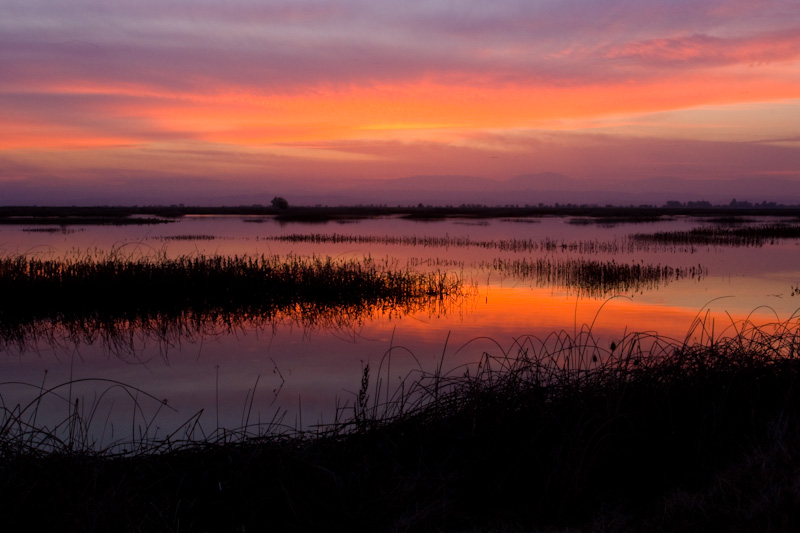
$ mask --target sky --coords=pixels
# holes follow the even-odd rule
[[[382,0],[0,0],[0,186],[8,191],[0,204],[14,203],[10,191],[102,188],[123,198],[136,184],[160,190],[267,191],[276,180],[335,184],[343,180],[385,179],[419,175],[470,175],[502,181],[526,173],[557,172],[590,185],[619,184],[649,178],[700,180],[781,178],[800,185],[800,3],[796,0],[501,0],[494,2],[427,0],[386,1]]]

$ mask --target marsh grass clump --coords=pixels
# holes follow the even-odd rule
[[[536,224],[541,223],[541,220],[537,218],[532,218],[528,217],[522,218],[516,218],[509,217],[500,219],[503,222],[509,223],[532,224]]]
[[[794,239],[800,239],[800,225],[794,223],[780,222],[754,225],[723,224],[707,227],[700,227],[685,231],[677,231],[633,234],[630,238],[635,241],[674,245],[750,246],[760,247],[769,244],[773,244],[779,240]]]
[[[270,256],[193,256],[128,259],[112,256],[83,255],[70,258],[50,260],[19,256],[0,259],[0,289],[4,295],[2,311],[9,315],[30,311],[67,313],[103,309],[161,310],[175,308],[224,308],[231,305],[264,306],[270,304],[295,303],[303,300],[332,304],[343,304],[353,299],[399,299],[417,296],[434,296],[459,287],[459,280],[444,273],[417,273],[407,270],[396,270],[370,259],[339,261],[328,258],[310,258]]]
[[[179,234],[181,235],[163,236],[158,238],[165,241],[175,240],[173,241],[194,241],[196,240],[201,241],[214,240],[218,238],[214,235],[204,234]]]
[[[92,342],[102,337],[111,345],[141,331],[169,336],[198,335],[218,327],[263,326],[279,319],[288,318],[307,324],[356,321],[375,312],[398,313],[432,306],[443,309],[448,301],[463,296],[464,283],[457,275],[440,271],[423,273],[379,263],[368,257],[361,260],[267,256],[184,256],[172,259],[163,255],[134,258],[111,254],[77,254],[68,258],[48,259],[21,256],[0,258],[0,347],[24,350],[33,338]]]
[[[22,228],[22,232],[35,233],[54,233],[69,234],[74,233],[77,231],[64,225],[59,227],[44,227],[26,228]]]
[[[747,224],[752,224],[757,222],[757,219],[751,217],[747,217],[730,215],[728,216],[720,216],[704,218],[702,220],[711,224],[726,226],[737,226]]]
[[[664,216],[660,215],[636,214],[628,215],[608,216],[571,217],[566,220],[566,223],[573,225],[584,226],[595,225],[603,227],[614,227],[623,224],[635,224],[654,223],[661,222],[665,220]]]
[[[309,529],[383,531],[562,530],[609,531],[791,531],[800,526],[798,475],[800,468],[800,322],[797,317],[771,324],[733,323],[720,334],[708,316],[699,318],[684,340],[665,339],[653,333],[630,333],[614,340],[594,338],[590,326],[572,333],[557,332],[545,338],[519,337],[506,349],[498,343],[471,364],[445,370],[446,345],[439,365],[432,371],[419,370],[389,388],[388,367],[395,347],[390,347],[381,361],[364,367],[357,392],[335,423],[303,432],[281,432],[197,443],[173,442],[168,447],[117,456],[65,450],[57,453],[11,452],[0,459],[5,482],[0,488],[0,506],[33,516],[48,501],[47,519],[64,527],[92,525],[95,529],[160,530],[214,530]],[[60,494],[54,503],[46,496]],[[471,342],[456,351],[470,350]]]
[[[676,280],[688,278],[699,280],[707,274],[707,269],[701,265],[690,267],[673,267],[659,264],[655,265],[634,262],[628,263],[619,263],[613,260],[604,262],[582,259],[564,259],[560,260],[551,258],[529,259],[525,258],[512,260],[496,259],[491,263],[481,263],[478,267],[524,280],[532,280],[540,287],[559,287],[576,292],[579,296],[602,297],[617,293],[631,291],[641,292],[646,289],[652,289]]]
[[[479,240],[464,236],[371,235],[360,235],[333,233],[325,234],[313,233],[303,234],[296,233],[267,237],[263,239],[287,242],[322,244],[372,244],[414,246],[426,248],[447,248],[451,247],[466,248],[476,248],[509,252],[566,252],[586,254],[615,253],[634,250],[633,245],[623,240],[602,241],[598,240],[561,241],[546,237],[539,239],[503,239]]]

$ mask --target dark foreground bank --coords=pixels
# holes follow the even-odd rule
[[[796,320],[765,326],[738,323],[724,339],[705,334],[702,320],[696,326],[701,341],[691,344],[635,334],[603,347],[586,335],[521,340],[510,353],[484,357],[478,366],[413,377],[394,392],[380,389],[379,369],[365,368],[361,390],[338,424],[307,434],[271,434],[255,438],[215,438],[203,443],[161,443],[152,450],[122,455],[63,448],[46,453],[25,445],[24,431],[4,425],[0,469],[0,508],[5,516],[19,516],[34,529],[97,531],[789,531],[800,529],[800,323]]]

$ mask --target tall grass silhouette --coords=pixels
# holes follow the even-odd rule
[[[308,528],[382,530],[455,530],[478,527],[522,530],[556,526],[623,531],[669,531],[694,529],[786,531],[799,523],[791,474],[800,464],[793,450],[800,441],[800,318],[764,323],[748,319],[720,328],[708,314],[701,313],[684,339],[663,338],[654,333],[627,333],[612,341],[595,339],[590,324],[572,333],[556,332],[543,338],[523,336],[506,347],[496,341],[470,364],[447,368],[448,344],[436,368],[415,370],[396,386],[388,377],[392,358],[402,346],[390,346],[380,363],[364,366],[357,391],[332,424],[292,432],[277,420],[261,433],[253,425],[222,434],[197,430],[195,417],[160,441],[140,435],[126,451],[97,450],[79,439],[81,422],[68,417],[60,428],[36,428],[35,402],[16,408],[5,406],[0,440],[5,483],[0,486],[0,508],[32,512],[51,494],[60,494],[48,507],[47,520],[67,527],[115,528],[124,524],[130,530]],[[453,351],[462,352],[477,348],[477,339]],[[180,440],[188,434],[208,436],[204,441]],[[46,434],[64,428],[69,439]],[[41,387],[43,396],[65,386]]]
[[[80,253],[66,258],[48,259],[21,256],[0,258],[0,349],[23,351],[35,340],[90,342],[101,339],[111,346],[124,346],[127,338],[141,334],[168,339],[177,336],[192,336],[250,326],[264,326],[282,319],[294,320],[307,326],[357,323],[376,312],[393,314],[418,311],[445,312],[448,305],[468,292],[459,275],[442,271],[418,272],[375,261],[371,258],[340,260],[319,257],[303,258],[292,256],[187,256],[168,258],[163,253],[132,258],[113,254]]]

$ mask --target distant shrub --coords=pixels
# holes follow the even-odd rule
[[[271,205],[276,208],[280,210],[284,210],[288,209],[289,205],[287,200],[282,197],[277,197],[276,195],[271,201]]]

